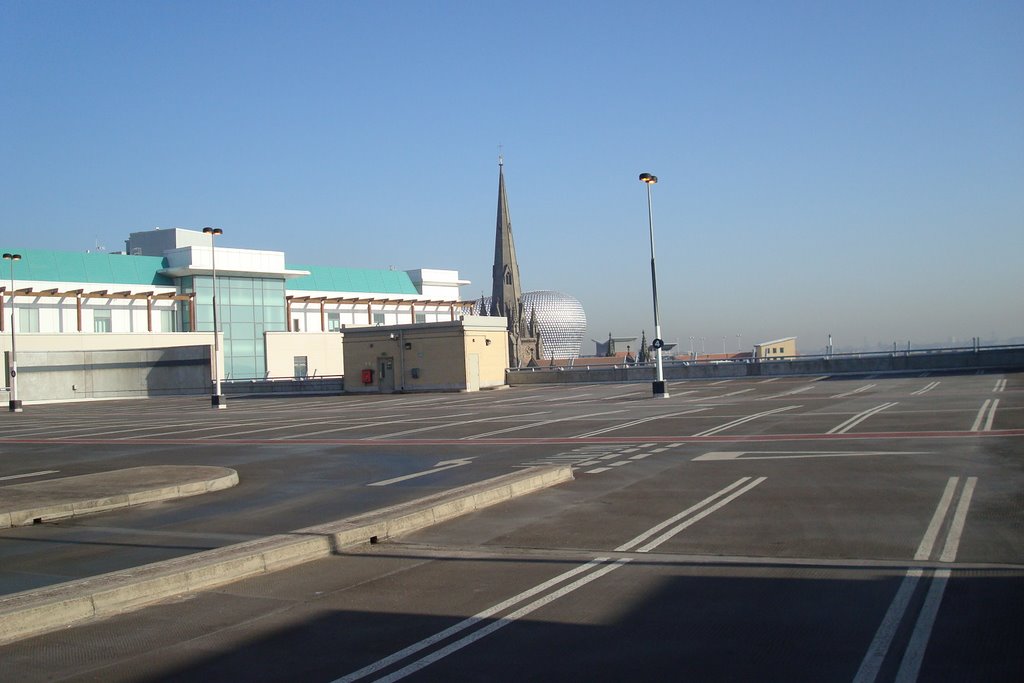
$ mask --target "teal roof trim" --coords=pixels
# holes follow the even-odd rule
[[[417,295],[419,292],[406,272],[401,271],[296,265],[288,264],[287,269],[309,271],[310,275],[288,280],[287,289],[292,290],[362,293],[377,293],[403,295]]]
[[[19,253],[23,258],[13,266],[16,285],[18,280],[103,284],[174,286],[174,279],[158,274],[166,265],[164,257],[136,256],[116,254],[67,252],[43,250],[15,250],[3,248],[3,252]],[[1,274],[5,277],[10,276],[9,263],[5,263],[6,267]]]

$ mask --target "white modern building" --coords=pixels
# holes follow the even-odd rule
[[[454,270],[423,269],[399,271],[287,264],[284,252],[220,247],[211,235],[188,229],[158,229],[130,234],[124,254],[8,249],[22,258],[5,266],[0,278],[0,351],[10,364],[12,307],[17,357],[24,376],[30,373],[21,358],[33,353],[163,349],[192,346],[214,346],[214,279],[217,287],[217,320],[222,358],[216,365],[223,380],[344,374],[341,331],[354,327],[452,321],[469,312],[474,302],[461,301],[460,286],[467,284]],[[29,401],[31,391],[20,381],[18,390]]]

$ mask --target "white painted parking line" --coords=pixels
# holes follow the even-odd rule
[[[876,680],[893,641],[909,609],[917,584],[925,574],[923,569],[914,568],[907,571],[882,621],[854,679],[854,683],[872,683]],[[950,574],[949,570],[941,569],[934,572],[932,582],[921,606],[895,678],[898,683],[913,683],[917,678]],[[960,495],[939,561],[954,562],[968,509],[978,477],[968,477]],[[959,483],[959,477],[951,477],[948,482],[927,530],[914,556],[916,560],[926,560],[931,557],[936,543],[938,530],[943,524]]]
[[[1001,399],[986,399],[982,405],[979,411],[970,431],[974,432],[981,431],[991,431],[993,424],[995,412]]]
[[[385,486],[437,473],[443,471],[471,464],[473,459],[472,457],[437,462],[431,469],[376,482],[368,484],[368,486]]]
[[[858,394],[868,390],[878,385],[873,383],[861,387],[857,389],[843,393],[831,396],[830,398],[843,398]]]
[[[470,633],[376,680],[387,682],[400,680],[456,652],[599,578],[628,564],[633,558],[624,558],[613,561],[606,557],[600,557],[574,568],[465,619],[454,625],[332,682],[337,683],[350,683],[371,676],[441,643],[461,632],[473,629]],[[705,507],[726,493],[748,481],[750,477],[745,477],[676,516],[657,525],[616,550],[624,552],[690,513],[700,510],[698,514],[636,551],[649,552],[681,531],[764,481],[763,477],[751,483],[715,505]],[[560,585],[564,585],[511,612],[498,617],[503,612]]]
[[[734,396],[753,391],[755,390],[752,388],[744,389],[723,394],[718,396],[714,398],[722,398]]]
[[[33,477],[56,473],[58,473],[58,470],[47,470],[43,471],[40,471],[28,473],[13,475],[4,476],[0,477],[0,481],[10,480]]]
[[[808,391],[814,388],[813,384],[807,386],[799,387],[791,390],[769,396],[763,397],[757,400],[769,400],[788,397]]]
[[[576,416],[552,419],[520,425],[478,434],[462,437],[459,440],[466,440],[481,439],[497,435],[534,428],[567,421],[600,416],[624,412],[624,410],[614,410],[597,413],[594,413],[583,416]]]
[[[995,393],[1003,392],[1005,390],[1007,382],[1007,378],[1002,378],[997,381],[992,391]]]
[[[936,388],[940,383],[939,381],[935,381],[930,383],[924,387],[916,391],[911,393],[911,395],[922,395]]]
[[[708,452],[694,458],[693,461],[757,460],[772,459],[792,459],[838,457],[892,455],[918,455],[925,454],[929,452],[883,451],[813,451],[809,452],[787,451],[721,451],[717,452]]]
[[[687,509],[653,527],[626,543],[616,548],[616,552],[624,552],[636,549],[636,552],[649,552],[666,542],[686,528],[709,515],[765,481],[767,477],[761,477],[751,481],[749,477],[743,477]],[[673,527],[650,542],[644,543],[650,537],[661,532],[669,526]]]
[[[800,407],[801,406],[788,406],[775,409],[740,418],[724,424],[696,434],[694,436],[699,437],[710,436],[734,427],[757,419],[763,417],[779,413]]]
[[[430,431],[468,424],[474,424],[508,419],[508,417],[503,416],[482,418],[472,420],[452,421],[448,421],[446,416],[444,423],[438,424],[379,435],[366,437],[362,440],[378,440],[385,439]],[[535,412],[520,415],[516,417],[526,417],[545,414],[546,411]],[[474,413],[468,413],[466,415],[476,414]]]
[[[874,415],[897,405],[897,402],[885,403],[857,414],[827,432],[827,434],[845,434],[851,429]]]
[[[705,407],[701,407],[679,412],[660,415],[651,416],[632,421],[577,435],[571,438],[584,438],[591,437],[653,421],[663,419],[700,412],[710,409]]]
[[[761,384],[774,382],[779,380],[781,378],[779,377],[771,377],[773,378],[766,379],[759,382],[757,383]]]

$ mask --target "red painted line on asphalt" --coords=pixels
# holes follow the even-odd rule
[[[1024,437],[1024,428],[981,432],[947,431],[907,432],[882,432],[846,434],[715,435],[702,437],[681,435],[663,436],[603,436],[576,438],[568,437],[450,439],[286,439],[219,439],[207,437],[200,439],[176,438],[148,439],[144,438],[108,440],[83,438],[79,439],[0,438],[0,443],[49,445],[54,444],[91,445],[265,445],[275,446],[312,445],[375,446],[429,446],[502,445],[631,444],[639,442],[652,443],[741,443],[803,441],[833,441],[887,439],[893,440],[914,439],[984,439],[996,437]]]

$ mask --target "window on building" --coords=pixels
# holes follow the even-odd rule
[[[426,313],[416,313],[414,322],[418,324],[422,323],[426,323]]]
[[[308,376],[308,356],[294,356],[294,378],[304,378]]]
[[[177,332],[176,326],[177,318],[174,310],[160,310],[160,332]]]
[[[95,309],[93,314],[94,332],[99,333],[108,333],[112,332],[112,328],[111,309]]]
[[[329,331],[336,331],[340,330],[341,326],[340,319],[340,312],[328,312],[327,317],[327,326]]]
[[[39,310],[35,308],[18,308],[19,326],[19,331],[25,333],[39,333]]]
[[[385,313],[373,313],[373,325],[385,325]]]

